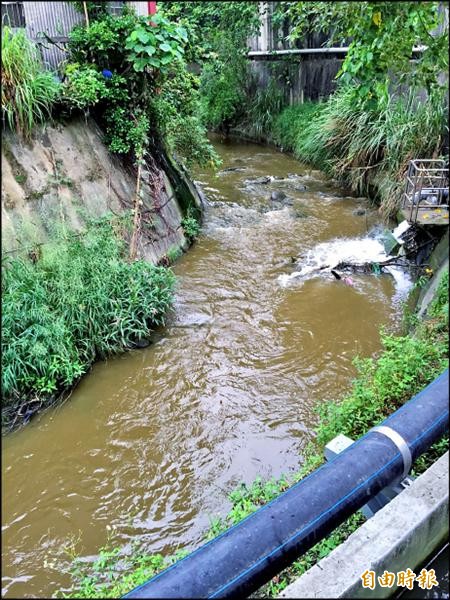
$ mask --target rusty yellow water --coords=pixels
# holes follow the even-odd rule
[[[211,515],[224,514],[230,506],[227,495],[239,482],[288,473],[300,466],[303,447],[313,437],[314,406],[342,396],[349,388],[355,369],[351,362],[356,355],[370,356],[380,349],[379,326],[393,324],[400,311],[393,279],[389,276],[354,275],[355,286],[347,286],[325,273],[283,286],[279,276],[291,273],[290,257],[305,256],[320,243],[343,238],[364,238],[379,220],[371,208],[365,216],[352,215],[362,201],[346,197],[339,188],[291,158],[270,148],[235,142],[222,143],[217,137],[214,142],[225,163],[219,176],[206,171],[195,173],[210,201],[199,240],[173,267],[178,279],[175,305],[166,327],[155,333],[152,346],[95,365],[63,405],[52,409],[3,441],[2,474],[2,556],[3,592],[6,597],[47,597],[72,585],[66,570],[70,562],[63,549],[71,539],[78,538],[77,549],[86,560],[93,560],[99,548],[109,540],[126,551],[133,539],[146,551],[169,553],[179,548],[192,548],[202,540]],[[281,207],[268,200],[274,185],[245,183],[249,179],[265,175],[287,179],[289,174],[300,176],[284,189],[293,202]]]

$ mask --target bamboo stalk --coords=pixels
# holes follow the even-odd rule
[[[83,1],[83,7],[85,16],[86,24],[87,29],[89,29],[90,24],[89,23],[89,19],[87,7],[87,2]]]
[[[134,212],[133,229],[132,236],[130,244],[130,251],[129,258],[130,262],[136,258],[137,246],[137,242],[140,219],[140,191],[141,169],[141,160],[138,164],[137,176],[136,191],[134,207]]]

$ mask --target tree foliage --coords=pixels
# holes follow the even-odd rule
[[[379,2],[292,2],[282,3],[292,26],[290,38],[294,40],[311,31],[322,31],[329,34],[329,45],[348,43],[349,49],[338,76],[342,83],[354,85],[358,97],[364,100],[372,98],[386,102],[392,89],[400,85],[417,88],[423,87],[429,92],[439,85],[439,73],[448,71],[448,27],[444,28],[444,17],[443,6],[438,2],[401,2],[383,1]],[[413,60],[413,48],[421,48],[422,52]]]
[[[159,10],[168,18],[182,24],[189,32],[190,43],[189,48],[189,58],[199,62],[216,57],[221,41],[225,38],[232,40],[238,49],[246,51],[248,37],[256,32],[259,27],[259,7],[257,2],[244,1],[240,2],[217,2],[203,1],[183,2],[163,1],[158,3]]]
[[[258,30],[260,23],[259,3],[253,2],[168,2],[158,3],[161,13],[183,25],[189,33],[190,42],[186,49],[186,55],[190,61],[195,62],[201,66],[200,94],[202,101],[202,118],[209,127],[226,131],[244,118],[247,104],[250,79],[246,58],[249,37]]]
[[[195,77],[189,77],[184,57],[185,49],[188,39],[186,30],[179,24],[169,21],[162,13],[150,17],[138,17],[126,8],[121,16],[101,15],[87,27],[81,24],[71,31],[69,45],[71,62],[65,69],[64,95],[67,105],[72,108],[92,111],[98,118],[105,129],[108,146],[112,152],[129,155],[140,160],[145,153],[145,146],[163,144],[188,167],[195,163],[216,163],[218,159],[206,137],[206,132],[199,119],[198,82]],[[168,125],[168,114],[177,118]],[[177,102],[178,96],[183,96],[184,102]]]

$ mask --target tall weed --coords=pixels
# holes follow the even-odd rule
[[[258,87],[254,90],[251,90],[248,95],[249,99],[249,105],[244,119],[239,125],[239,130],[257,140],[261,140],[270,134],[274,120],[281,111],[285,104],[283,92],[271,79],[268,86],[262,89]]]
[[[315,108],[308,103],[285,109],[273,124],[272,135],[277,143],[292,150],[298,159],[316,166],[349,187],[358,194],[377,195],[380,202],[382,213],[387,217],[394,215],[399,206],[405,174],[409,160],[419,157],[435,157],[439,154],[446,127],[446,105],[440,91],[433,92],[424,100],[412,92],[406,97],[391,98],[383,105],[366,102],[356,102],[353,88],[341,87],[324,103]]]
[[[4,416],[10,417],[17,409],[35,399],[43,406],[52,400],[54,395],[68,388],[85,372],[95,360],[118,352],[130,346],[140,338],[148,337],[153,327],[164,322],[164,316],[171,303],[174,278],[171,271],[139,260],[129,264],[123,258],[123,245],[112,222],[105,220],[91,225],[83,236],[60,238],[43,247],[42,258],[35,263],[25,258],[2,260],[2,379]]]
[[[318,130],[318,125],[320,116],[326,105],[322,103],[306,102],[305,103],[291,106],[284,109],[274,120],[271,132],[271,136],[274,141],[285,150],[293,152],[298,158],[306,162],[315,163],[318,167],[323,167],[323,161],[317,156],[312,157],[313,153],[321,150],[322,144],[317,147],[306,148],[306,145],[311,143],[315,134]]]
[[[26,36],[24,30],[20,29],[15,34],[8,26],[2,26],[2,89],[1,93],[2,103],[2,116],[10,128],[17,131],[25,136],[29,135],[37,122],[45,120],[50,114],[51,108],[58,96],[60,89],[60,84],[53,74],[44,71],[37,48]]]

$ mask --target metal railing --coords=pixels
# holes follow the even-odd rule
[[[402,207],[406,217],[409,222],[413,223],[417,222],[420,209],[425,209],[430,212],[437,211],[448,210],[449,206],[448,195],[449,197],[448,167],[443,159],[416,159],[410,161],[406,177],[405,190],[403,196]]]

